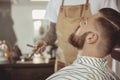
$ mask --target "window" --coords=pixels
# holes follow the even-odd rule
[[[33,10],[32,13],[32,18],[35,19],[44,19],[44,17],[46,10],[41,10],[37,9],[39,10]]]
[[[32,17],[34,29],[34,34],[36,38],[39,34],[39,30],[42,25],[43,20],[44,22],[44,18],[46,11],[47,10],[35,9],[36,10],[32,10]]]

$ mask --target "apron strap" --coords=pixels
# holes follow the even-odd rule
[[[81,5],[80,8],[81,9],[80,12],[80,17],[82,17],[84,11],[83,8],[84,10],[84,5]]]
[[[80,13],[82,19],[83,17],[84,19],[87,9],[88,11],[89,0],[86,0],[86,4],[81,7],[81,15]]]
[[[61,7],[65,6],[64,5],[64,0],[62,0],[62,4]]]
[[[85,6],[85,10],[87,10],[88,9],[89,1],[90,0],[87,0]]]

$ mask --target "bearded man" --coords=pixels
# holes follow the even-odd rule
[[[78,54],[77,59],[71,65],[64,68],[60,70],[48,78],[47,80],[120,80],[120,78],[112,71],[111,70],[107,65],[107,60],[104,58],[108,55],[112,55],[111,54],[112,51],[115,46],[120,44],[120,13],[110,8],[102,8],[104,9],[100,9],[98,13],[92,16],[87,20],[82,22],[80,22],[80,25],[72,35],[70,36],[69,41],[72,45],[82,51],[81,54]],[[81,55],[83,56],[80,56]]]

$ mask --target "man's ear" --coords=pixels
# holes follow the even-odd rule
[[[89,33],[86,38],[86,42],[90,44],[92,44],[96,42],[97,42],[98,38],[98,35],[95,33]]]

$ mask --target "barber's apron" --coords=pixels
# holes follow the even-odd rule
[[[65,66],[66,66],[72,63],[75,59],[77,55],[78,51],[76,48],[69,44],[68,39],[71,33],[73,33],[75,30],[79,25],[81,20],[82,20],[89,17],[91,14],[89,4],[89,0],[86,0],[86,4],[76,5],[68,6],[64,6],[64,0],[63,0],[59,13],[56,27],[57,31],[58,41],[58,45],[59,47],[57,53],[56,59],[56,63],[55,70],[58,70]]]

